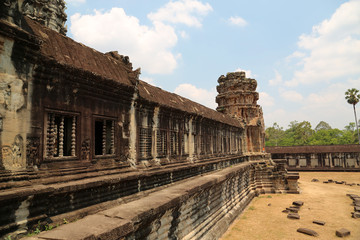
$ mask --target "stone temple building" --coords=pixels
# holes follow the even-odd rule
[[[287,174],[281,161],[274,163],[264,151],[264,125],[261,107],[257,103],[256,80],[247,78],[244,72],[229,73],[218,80],[217,112],[190,100],[148,84],[140,79],[140,70],[134,70],[128,57],[115,52],[102,53],[75,41],[65,35],[65,4],[63,0],[5,0],[0,3],[0,219],[0,236],[20,236],[32,231],[36,226],[55,225],[82,218],[73,224],[80,224],[75,234],[63,226],[45,234],[58,234],[48,237],[54,239],[88,239],[90,235],[97,239],[183,239],[217,239],[231,222],[257,194],[268,192],[290,192],[297,193],[296,176]],[[104,210],[111,211],[115,206],[124,210],[104,214]],[[91,232],[101,228],[101,232]],[[93,217],[98,220],[89,222]],[[100,227],[94,225],[105,223]]]

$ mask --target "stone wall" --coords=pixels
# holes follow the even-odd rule
[[[55,169],[61,167],[87,166],[92,164],[101,167],[106,165],[142,168],[187,162],[193,162],[217,156],[240,155],[247,152],[244,136],[244,126],[240,121],[194,102],[145,83],[139,79],[139,72],[133,69],[129,58],[114,52],[103,54],[76,42],[24,16],[21,20],[24,30],[0,20],[0,56],[2,60],[0,66],[0,73],[5,81],[0,86],[0,118],[3,126],[0,132],[0,146],[1,150],[0,167],[6,170],[17,171],[28,169]]]
[[[264,155],[253,156],[249,163],[250,156],[240,158],[234,157],[210,159],[202,163],[184,164],[169,168],[151,168],[141,172],[130,171],[126,168],[120,169],[107,169],[100,172],[96,169],[80,168],[64,171],[59,170],[55,172],[40,171],[36,174],[32,173],[21,173],[8,175],[2,174],[0,180],[5,182],[1,182],[0,205],[5,207],[0,207],[0,237],[9,234],[18,235],[35,229],[38,224],[45,225],[51,222],[53,226],[63,223],[63,219],[70,221],[75,220],[102,210],[116,206],[121,206],[125,203],[146,196],[152,192],[169,188],[176,182],[181,182],[180,189],[187,180],[194,182],[202,182],[206,191],[201,188],[195,188],[184,192],[179,195],[181,202],[193,195],[202,200],[204,194],[208,197],[203,206],[195,209],[193,214],[200,214],[196,212],[205,210],[210,212],[226,208],[229,204],[234,206],[241,203],[242,198],[247,198],[250,190],[260,193],[271,193],[280,192],[298,193],[296,184],[289,188],[288,180],[289,176],[285,172],[281,164],[272,163]],[[213,172],[216,180],[220,176],[221,181],[207,180],[212,179],[205,174]],[[152,212],[145,215],[157,219],[158,215]],[[217,171],[222,169],[225,175],[218,175]],[[180,225],[188,223],[184,219],[180,219]],[[147,220],[143,219],[141,224],[145,224]],[[242,209],[247,205],[240,205]],[[150,234],[138,232],[137,234]],[[144,228],[139,226],[139,231]],[[184,211],[187,205],[182,207]],[[211,214],[203,217],[208,218]]]
[[[216,172],[188,179],[151,193],[138,199],[98,212],[75,222],[61,226],[51,231],[42,233],[33,239],[150,239],[218,239],[226,230],[230,224],[243,210],[256,195],[263,193],[285,192],[291,190],[283,187],[276,188],[274,175],[279,174],[281,180],[286,181],[286,176],[282,171],[277,171],[275,165],[269,165],[269,161],[258,161],[241,163]]]
[[[289,170],[310,170],[341,171],[345,170],[352,171],[360,171],[360,145],[356,144],[352,145],[339,145],[317,146],[303,146],[281,147],[267,147],[266,151],[271,154],[272,159],[284,159],[286,162],[286,168]]]

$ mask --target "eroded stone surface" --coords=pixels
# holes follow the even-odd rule
[[[265,149],[265,144],[264,140],[265,128],[262,110],[258,104],[259,94],[256,90],[257,86],[257,82],[255,79],[247,78],[245,72],[231,72],[219,77],[218,81],[219,85],[217,87],[218,94],[215,101],[218,103],[217,111],[221,112],[234,117],[246,123],[246,141],[249,152],[263,152]]]
[[[315,231],[311,229],[305,228],[298,228],[297,231],[298,232],[312,236],[319,236],[319,234]]]
[[[323,221],[318,220],[314,220],[313,223],[316,224],[321,225],[325,225],[325,222]]]
[[[297,213],[289,213],[287,216],[287,218],[292,219],[300,219],[300,215]]]
[[[302,201],[294,201],[292,204],[296,206],[303,206],[304,202]]]
[[[349,235],[350,235],[350,231],[348,229],[342,228],[338,230],[336,230],[336,236],[341,237],[345,237]]]

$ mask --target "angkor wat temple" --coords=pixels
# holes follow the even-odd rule
[[[257,103],[256,80],[247,78],[244,72],[229,73],[218,78],[217,111],[211,109],[185,98],[153,86],[141,80],[139,70],[133,70],[129,57],[114,52],[102,53],[66,37],[64,0],[6,0],[0,3],[0,121],[0,236],[19,236],[33,230],[35,226],[55,225],[80,219],[76,222],[58,227],[52,231],[42,233],[33,239],[217,239],[256,194],[271,192],[297,192],[296,176],[287,174],[282,161],[274,162],[264,151],[264,122],[261,108]],[[75,233],[67,227],[78,229]]]

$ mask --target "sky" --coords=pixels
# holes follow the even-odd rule
[[[342,129],[355,119],[352,106],[346,102],[344,92],[350,88],[360,89],[360,0],[271,0],[221,0],[67,0],[67,20],[68,36],[101,52],[117,51],[122,55],[129,56],[134,68],[141,68],[140,79],[168,91],[176,93],[211,108],[216,109],[217,79],[228,72],[245,71],[246,76],[257,80],[260,97],[258,103],[262,106],[266,127],[272,126],[274,121],[286,129],[291,121],[309,121],[314,129],[321,120],[327,122],[334,128]],[[360,104],[357,104],[357,115],[360,116]]]

